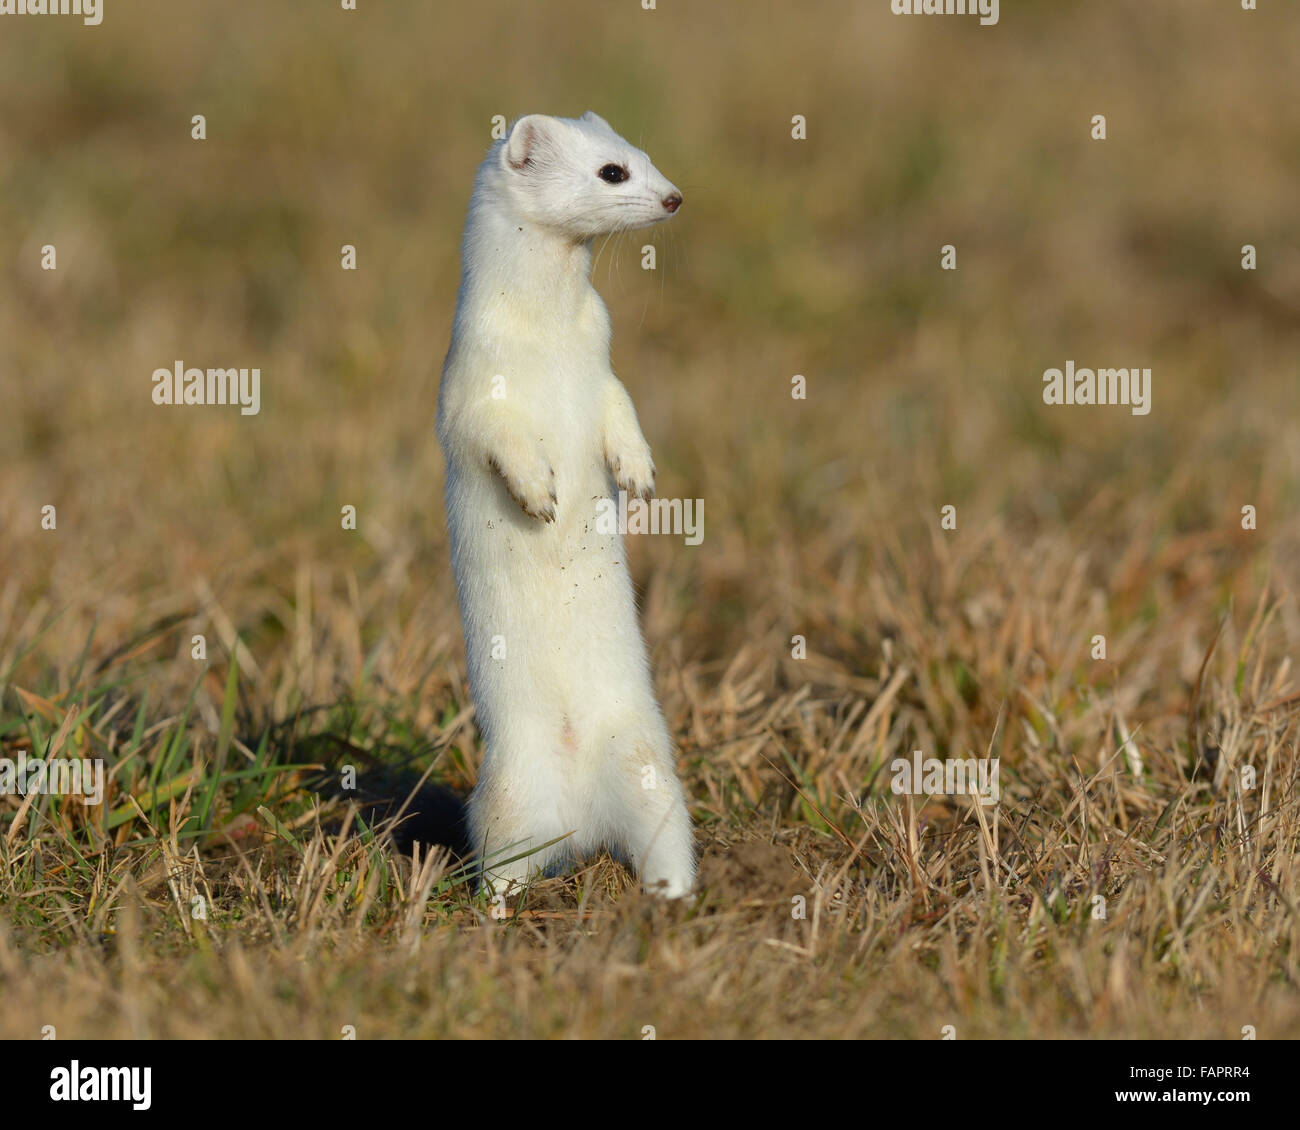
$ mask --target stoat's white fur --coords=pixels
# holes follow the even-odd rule
[[[469,801],[469,829],[482,873],[497,891],[603,844],[635,866],[644,888],[678,898],[691,892],[694,878],[692,831],[665,722],[654,695],[620,535],[597,532],[597,503],[621,488],[645,498],[653,493],[655,469],[630,397],[609,366],[609,313],[589,280],[593,237],[656,223],[677,209],[682,197],[641,152],[590,111],[577,120],[530,114],[491,148],[477,175],[464,236],[462,281],[438,403],[438,433],[447,463],[446,499],[452,558],[466,642],[469,679],[486,751],[478,781]]]

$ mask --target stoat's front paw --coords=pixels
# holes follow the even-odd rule
[[[618,486],[632,496],[647,499],[653,496],[655,487],[655,469],[649,446],[642,441],[639,447],[614,453],[610,460],[610,466]]]
[[[517,451],[506,457],[497,453],[489,454],[488,463],[492,470],[502,478],[511,496],[528,515],[549,523],[555,521],[557,500],[555,475],[552,466],[539,449],[526,453]]]

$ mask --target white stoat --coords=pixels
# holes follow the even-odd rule
[[[482,876],[498,891],[603,844],[635,866],[645,889],[677,898],[689,894],[695,881],[692,830],[665,721],[655,698],[620,535],[597,532],[598,503],[621,489],[644,498],[653,494],[655,468],[628,392],[611,371],[609,313],[590,281],[592,238],[656,223],[678,210],[682,194],[600,117],[589,111],[577,120],[529,114],[492,147],[477,174],[463,240],[463,276],[438,402],[438,434],[447,464],[446,501],[451,550],[466,643],[469,679],[486,751],[477,786],[469,799],[469,831]]]

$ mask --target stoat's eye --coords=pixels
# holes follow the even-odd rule
[[[612,163],[604,166],[598,171],[598,176],[607,183],[612,184],[616,184],[621,183],[629,179],[629,175],[628,170],[624,167]]]

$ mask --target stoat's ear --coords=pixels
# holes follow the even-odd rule
[[[545,142],[550,121],[546,116],[534,114],[522,117],[514,125],[506,141],[504,157],[509,166],[517,171],[522,171],[532,163],[540,146]]]
[[[614,132],[607,121],[593,111],[589,110],[582,115],[582,120],[601,126],[613,133]]]

